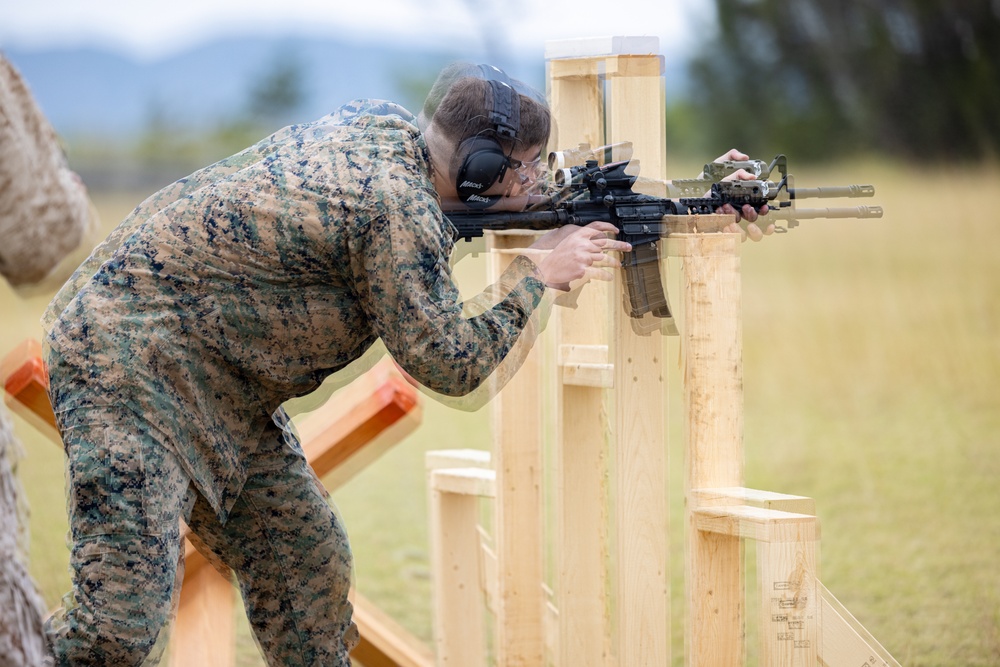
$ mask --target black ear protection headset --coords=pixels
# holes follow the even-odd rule
[[[459,145],[458,154],[461,163],[457,172],[456,185],[459,199],[472,208],[487,208],[500,199],[501,195],[482,194],[497,182],[502,182],[509,166],[510,154],[504,151],[498,140],[502,138],[514,143],[519,129],[520,100],[509,78],[501,69],[488,65],[480,65],[480,70],[487,84],[484,108],[488,110],[490,123],[492,128],[463,140]]]

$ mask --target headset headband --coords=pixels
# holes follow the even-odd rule
[[[491,65],[481,64],[479,67],[484,79],[489,85],[490,95],[486,102],[486,106],[489,110],[489,121],[494,127],[497,136],[515,141],[519,128],[519,99],[509,78],[504,71]]]

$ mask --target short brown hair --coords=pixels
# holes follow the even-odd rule
[[[486,107],[487,93],[491,84],[474,74],[479,68],[458,64],[445,69],[432,88],[422,111],[426,121],[433,121],[445,136],[456,145],[467,138],[490,132],[495,129],[489,118],[489,111]],[[519,100],[520,118],[515,147],[509,139],[493,135],[506,152],[519,147],[543,146],[548,140],[551,129],[551,116],[541,97],[522,83],[512,81]]]

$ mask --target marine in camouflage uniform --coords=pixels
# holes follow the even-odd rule
[[[380,337],[399,364],[424,385],[447,395],[465,394],[481,384],[508,353],[542,299],[545,287],[536,264],[520,256],[503,275],[496,304],[472,318],[465,316],[448,264],[453,232],[440,210],[427,146],[410,113],[392,104],[359,101],[315,122],[289,128],[152,196],[124,221],[112,242],[120,245],[91,277],[83,273],[53,303],[47,344],[52,398],[68,456],[74,587],[63,610],[48,622],[49,642],[60,665],[130,665],[157,658],[175,601],[180,518],[237,574],[255,636],[271,665],[345,665],[356,637],[347,596],[352,559],[346,535],[305,458],[281,403],[315,389],[326,376],[355,360]]]
[[[605,236],[616,228],[604,222],[552,231],[532,246],[549,254],[516,257],[493,288],[463,304],[448,267],[455,231],[441,212],[442,200],[458,195],[454,158],[461,140],[490,130],[489,86],[459,69],[438,80],[425,106],[423,132],[408,111],[386,102],[357,101],[313,123],[291,126],[248,149],[171,185],[139,206],[84,263],[50,305],[45,317],[51,397],[67,452],[74,586],[63,609],[46,624],[51,650],[60,665],[134,665],[159,659],[178,592],[179,522],[184,519],[211,561],[221,561],[235,572],[256,639],[271,665],[346,665],[357,636],[347,599],[352,557],[346,534],[305,457],[282,403],[315,390],[330,374],[349,372],[378,339],[410,376],[440,396],[462,396],[503,385],[531,345],[552,289],[583,277],[606,259],[604,251],[630,248]],[[524,164],[537,160],[550,128],[545,107],[523,94],[514,97],[521,110],[521,128],[490,191],[501,197],[525,192]],[[505,171],[522,177],[502,182]]]

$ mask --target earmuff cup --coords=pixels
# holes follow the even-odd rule
[[[519,97],[506,74],[501,69],[481,64],[479,68],[483,79],[487,82],[484,104],[488,112],[492,127],[489,131],[479,133],[462,141],[456,154],[461,164],[456,172],[456,187],[460,200],[472,208],[487,208],[501,199],[502,195],[484,195],[485,191],[504,179],[509,163],[510,155],[504,151],[498,140],[500,136],[512,143],[516,142],[519,129]]]
[[[490,137],[478,136],[466,139],[459,146],[458,154],[462,162],[457,172],[457,191],[460,199],[472,208],[486,208],[498,200],[501,195],[486,195],[482,194],[495,183],[504,179],[508,164],[508,157],[498,142]]]

